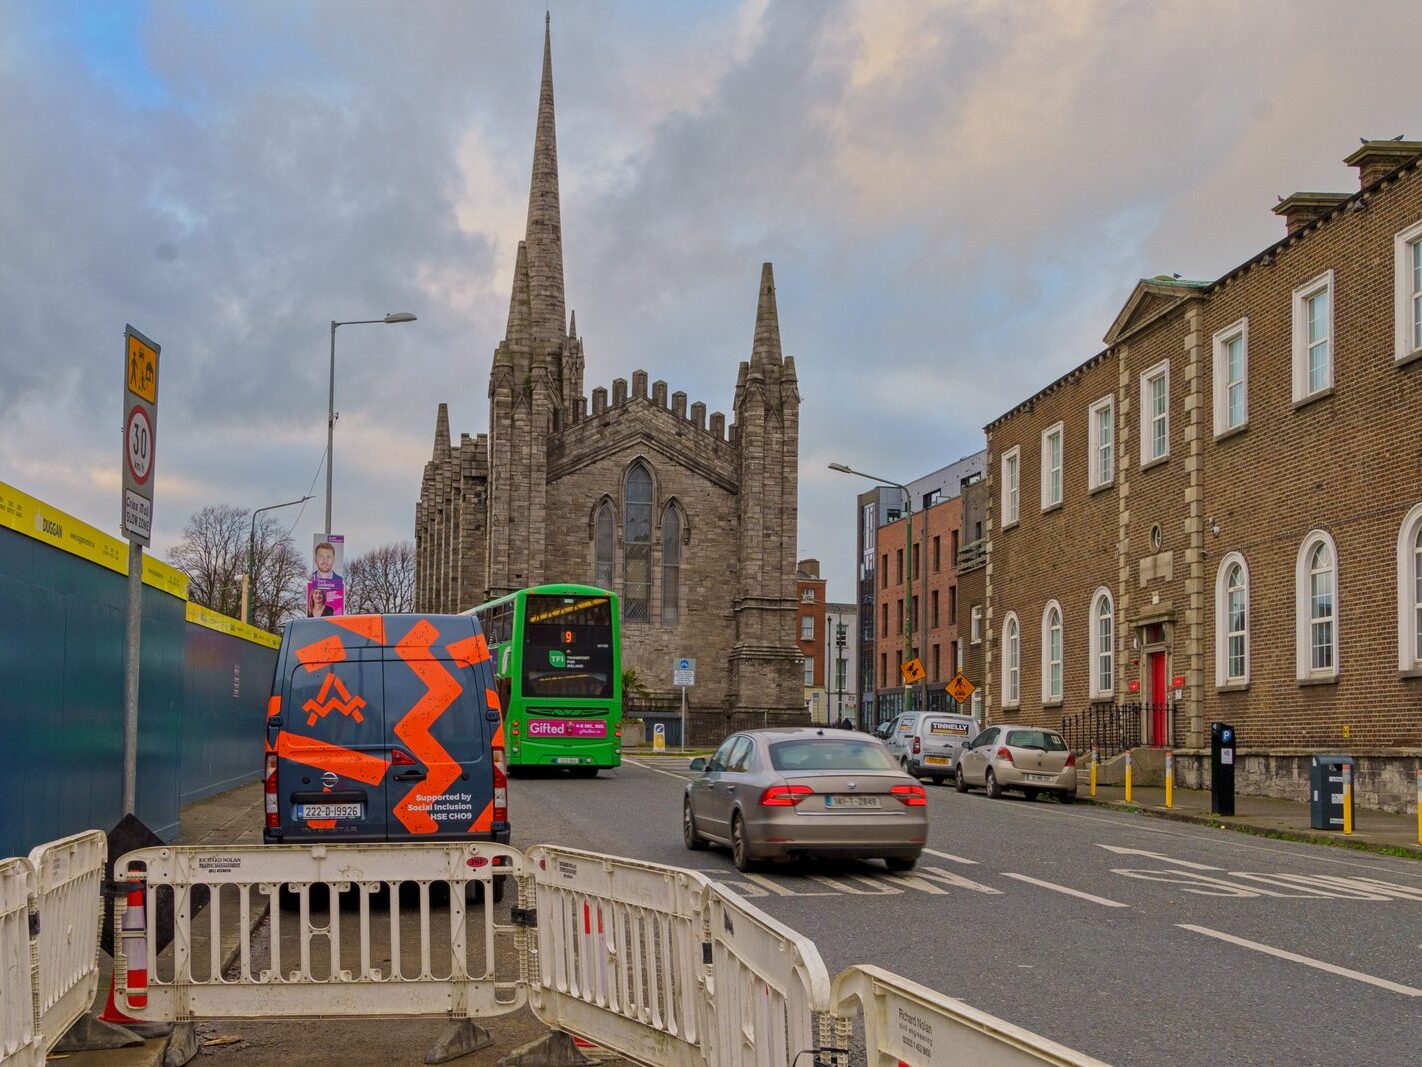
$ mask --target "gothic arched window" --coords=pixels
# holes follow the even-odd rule
[[[679,576],[681,560],[682,532],[681,516],[676,506],[669,504],[664,512],[662,522],[662,623],[668,625],[676,625],[679,620]]]
[[[629,622],[648,622],[651,582],[652,528],[651,519],[653,488],[651,475],[643,464],[635,463],[628,474],[625,488],[624,527],[623,616]]]
[[[615,517],[611,503],[604,502],[598,509],[595,521],[594,545],[595,553],[595,569],[594,584],[601,588],[609,590],[614,589],[615,531]]]

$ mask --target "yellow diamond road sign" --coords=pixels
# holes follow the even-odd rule
[[[970,698],[976,687],[970,682],[962,672],[958,672],[946,687],[946,690],[958,704],[963,704]]]
[[[911,685],[920,681],[927,675],[920,659],[914,658],[905,662],[901,666],[901,671],[905,684]]]

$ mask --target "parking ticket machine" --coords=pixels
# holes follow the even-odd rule
[[[1233,816],[1235,812],[1235,774],[1236,730],[1231,724],[1220,722],[1211,722],[1211,814]]]

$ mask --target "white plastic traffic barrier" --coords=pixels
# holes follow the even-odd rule
[[[813,1050],[829,1045],[828,1007],[831,988],[828,972],[813,942],[770,917],[733,892],[713,885],[706,892],[706,913],[710,945],[715,1027],[714,1063],[738,1067],[781,1067],[805,1052],[801,1064],[813,1062]]]
[[[33,869],[28,860],[23,858],[0,859],[0,1063],[7,1067],[25,1067],[44,1062],[44,1051],[35,1026],[35,970],[30,933],[30,900]]]
[[[989,1015],[965,1003],[873,966],[858,966],[847,969],[835,978],[832,991],[832,1010],[837,1048],[848,1048],[856,1016],[862,1015],[867,1067],[1015,1067],[1048,1064],[1064,1067],[1108,1067],[1104,1063]],[[838,1067],[847,1067],[850,1061],[847,1054],[838,1053]]]
[[[34,913],[36,960],[35,998],[36,1026],[48,1051],[89,1008],[98,989],[98,959],[102,918],[101,893],[106,863],[107,839],[103,831],[91,830],[36,847],[28,858],[33,871],[32,908]]]
[[[536,908],[537,962],[529,974],[531,1007],[541,1021],[618,1052],[638,1062],[676,1067],[711,1063],[706,1027],[711,1014],[709,969],[703,954],[706,941],[704,902],[710,885],[700,874],[671,867],[551,846],[536,846],[527,852],[528,886],[521,887],[520,903]]]
[[[499,1015],[522,1007],[528,996],[519,975],[518,927],[495,921],[495,907],[470,908],[473,886],[482,886],[485,901],[491,901],[495,875],[518,876],[524,868],[521,854],[505,846],[484,842],[415,842],[366,844],[158,847],[129,852],[115,863],[115,881],[130,888],[115,917],[118,945],[116,1002],[121,1011],[141,1020],[342,1016],[412,1016],[461,1019]],[[157,930],[172,923],[172,946],[158,953]],[[263,903],[271,903],[268,921],[252,929]],[[230,951],[236,955],[227,974],[221,965]]]

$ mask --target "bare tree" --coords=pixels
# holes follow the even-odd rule
[[[375,614],[409,612],[413,610],[415,584],[414,547],[412,541],[400,541],[379,546],[346,564],[345,611],[351,614]]]
[[[240,615],[242,577],[247,567],[251,512],[228,505],[210,505],[195,513],[184,527],[182,540],[167,553],[168,561],[188,575],[190,600],[234,618]],[[270,631],[277,631],[285,621],[304,612],[305,573],[302,558],[289,534],[272,515],[259,517],[255,529],[250,617],[252,624]]]

